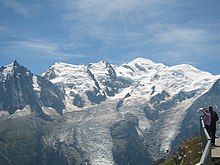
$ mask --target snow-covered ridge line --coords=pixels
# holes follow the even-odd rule
[[[166,66],[160,63],[156,63],[150,60],[143,58],[138,58],[126,63],[119,66],[112,65],[107,62],[103,60],[96,63],[92,63],[86,66],[84,65],[75,65],[58,62],[51,66],[48,71],[42,74],[52,82],[64,85],[66,90],[67,94],[81,95],[84,100],[88,103],[86,94],[85,96],[86,91],[95,89],[94,88],[101,88],[102,92],[101,93],[105,92],[106,89],[111,89],[105,84],[109,81],[115,81],[114,74],[117,78],[133,83],[127,87],[130,88],[132,92],[132,96],[137,97],[146,97],[144,98],[149,99],[153,96],[165,90],[167,92],[172,95],[174,95],[181,91],[193,91],[197,90],[201,92],[207,91],[220,76],[215,76],[207,72],[202,71],[190,65],[184,64],[173,66]],[[121,89],[117,94],[118,94],[125,89]],[[91,74],[94,76],[92,79]],[[114,97],[115,94],[111,96]],[[109,74],[113,73],[113,75]],[[88,72],[92,73],[90,74]]]

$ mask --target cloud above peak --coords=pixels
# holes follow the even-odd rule
[[[199,44],[206,41],[207,35],[208,37],[208,32],[204,29],[196,28],[192,27],[176,26],[174,24],[174,26],[170,24],[171,25],[166,25],[159,28],[160,29],[154,28],[151,27],[151,30],[153,30],[156,38],[157,38],[158,42],[166,44],[185,45],[190,45]]]

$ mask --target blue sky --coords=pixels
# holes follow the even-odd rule
[[[40,74],[48,69],[48,67],[54,63],[59,61],[73,64],[87,64],[105,60],[113,64],[119,65],[130,61],[138,57],[142,57],[147,58],[155,62],[159,62],[169,66],[185,63],[190,64],[202,70],[207,71],[213,74],[220,74],[220,0],[110,0],[23,0],[0,0],[0,66],[6,65],[12,63],[15,59],[21,64],[27,67],[35,74]]]

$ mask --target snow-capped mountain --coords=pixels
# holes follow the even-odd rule
[[[197,90],[201,92],[205,91],[205,90],[210,88],[210,87],[216,79],[217,77],[210,74],[211,73],[201,71],[189,65],[184,64],[180,65],[174,66],[169,67],[162,64],[153,63],[152,61],[140,58],[134,60],[127,64],[121,66],[117,68],[117,72],[119,76],[123,76],[124,78],[128,78],[134,80],[133,86],[136,91],[137,95],[141,95],[145,94],[146,98],[150,98],[155,95],[164,91],[165,91],[171,95],[175,95],[181,91],[192,91]],[[140,91],[138,94],[138,89]]]
[[[80,107],[83,107],[95,103],[97,104],[109,98],[113,99],[115,95],[128,92],[134,96],[141,96],[149,99],[165,90],[171,97],[180,92],[188,92],[190,91],[200,95],[204,92],[209,89],[218,77],[214,76],[207,72],[200,71],[192,66],[184,64],[169,67],[159,63],[155,63],[149,60],[141,58],[138,58],[128,63],[117,67],[105,61],[101,61],[87,66],[81,65],[74,65],[62,63],[56,63],[50,67],[48,71],[42,75],[52,82],[61,86],[64,87],[66,94],[69,98],[75,99],[80,96],[82,104],[73,104]],[[93,99],[98,97],[101,99]],[[89,97],[91,94],[93,98]]]
[[[58,86],[52,83],[46,79],[40,76],[34,75],[26,68],[17,63],[15,60],[14,63],[8,65],[0,68],[0,107],[1,111],[6,111],[11,115],[18,110],[22,111],[20,110],[26,111],[25,106],[30,106],[31,110],[38,115],[42,115],[46,117],[46,113],[44,113],[44,107],[50,107],[55,109],[59,114],[63,114],[64,105],[63,101],[64,97],[62,92]]]
[[[72,91],[74,97],[77,93],[87,105],[84,103],[84,107],[93,105],[93,103],[87,94],[88,90],[93,91],[94,95],[100,95],[105,97],[99,101],[94,103],[106,102],[107,105],[110,100],[114,102],[116,110],[123,116],[130,111],[140,119],[140,128],[148,135],[153,135],[148,140],[152,145],[153,150],[157,153],[158,145],[160,145],[160,151],[164,152],[170,148],[175,137],[179,134],[182,122],[187,114],[188,110],[197,99],[205,93],[208,92],[219,77],[211,74],[207,72],[201,71],[192,66],[184,64],[169,67],[159,63],[155,63],[150,60],[142,58],[138,58],[128,63],[118,66],[111,65],[105,61],[101,61],[97,63],[86,66],[77,66],[61,63],[53,65],[50,68],[44,75],[51,80],[51,82],[64,85],[65,91]],[[112,95],[108,95],[109,91],[114,91]],[[100,93],[94,93],[94,88]],[[50,76],[53,72],[54,77]],[[65,79],[69,81],[63,81],[62,79]],[[158,138],[154,138],[156,134]],[[113,90],[117,87],[117,90]]]
[[[0,68],[0,93],[4,96],[10,88],[6,86],[13,84],[16,95],[7,96],[7,100],[12,100],[18,98],[19,106],[10,102],[5,101],[4,97],[0,98],[0,108],[1,112],[9,111],[10,115],[19,116],[20,112],[18,109],[33,110],[35,106],[28,99],[30,96],[41,108],[43,113],[49,115],[58,112],[61,116],[52,116],[55,121],[52,125],[48,123],[42,128],[51,131],[46,131],[42,134],[43,142],[46,146],[50,148],[45,159],[52,162],[58,162],[62,160],[66,164],[74,161],[76,165],[84,163],[95,165],[112,164],[151,164],[152,160],[161,158],[166,151],[171,149],[175,149],[181,141],[199,132],[199,114],[195,111],[200,107],[213,105],[216,110],[220,108],[220,76],[215,76],[207,72],[202,71],[192,66],[184,64],[173,66],[166,66],[160,63],[156,63],[150,60],[142,58],[138,58],[128,63],[117,66],[111,64],[106,61],[102,61],[87,65],[75,65],[63,63],[55,63],[41,76],[34,75],[25,68],[23,72],[14,72],[17,65],[22,68],[17,62],[8,66]],[[15,77],[9,82],[10,76]],[[133,153],[145,153],[135,155]],[[32,95],[27,95],[28,91]],[[49,156],[54,154],[57,156]],[[19,101],[22,99],[26,101]]]
[[[65,91],[67,104],[69,109],[71,109],[71,106],[74,105],[78,107],[82,107],[89,106],[94,104],[98,104],[102,101],[105,101],[107,97],[113,96],[118,93],[120,89],[127,87],[130,83],[119,79],[116,75],[114,68],[106,61],[101,61],[96,64],[91,64],[87,66],[81,65],[74,65],[62,63],[56,63],[50,67],[48,71],[42,75],[53,83],[60,85]]]

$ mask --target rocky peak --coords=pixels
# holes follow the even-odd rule
[[[15,60],[14,63],[4,67],[1,67],[0,72],[0,110],[7,111],[12,114],[19,109],[21,110],[25,108],[26,105],[30,106],[31,110],[35,112],[42,117],[42,116],[46,116],[45,115],[42,109],[42,106],[51,107],[57,110],[58,113],[62,114],[62,109],[64,108],[64,104],[62,103],[63,95],[61,91],[58,87],[50,82],[46,79],[42,77],[34,75],[25,67],[21,65]]]

